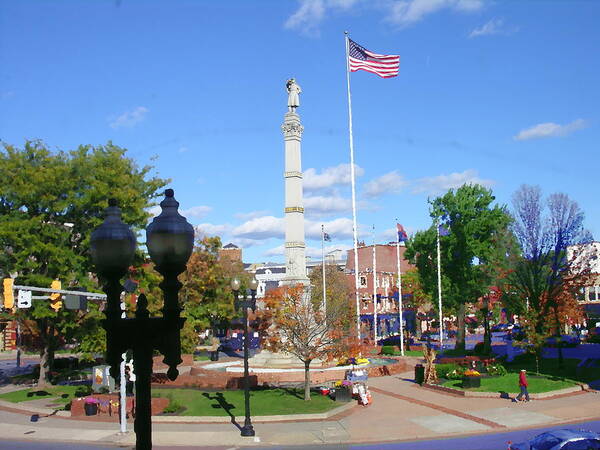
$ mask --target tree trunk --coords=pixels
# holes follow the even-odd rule
[[[304,362],[305,368],[304,390],[304,399],[305,401],[309,401],[311,400],[310,393],[310,371],[309,369],[311,361],[310,359]]]
[[[457,314],[457,329],[456,344],[455,349],[460,350],[465,350],[465,335],[466,331],[465,322],[465,313],[466,309],[465,304],[460,303]]]
[[[37,323],[40,335],[40,339],[42,342],[42,348],[40,352],[40,368],[37,386],[40,387],[46,387],[50,385],[48,378],[48,374],[52,369],[54,357],[54,349],[53,344],[54,326],[48,324],[48,318],[43,318],[45,319],[38,320]]]
[[[562,349],[563,345],[561,337],[561,332],[560,328],[561,326],[559,318],[559,313],[558,308],[556,305],[554,308],[554,312],[556,324],[556,333],[558,353],[558,365],[559,369],[564,369],[564,362],[563,351]]]

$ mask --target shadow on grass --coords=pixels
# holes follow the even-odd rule
[[[209,400],[215,400],[218,404],[211,404],[212,408],[218,409],[221,408],[229,415],[231,419],[231,423],[241,431],[242,427],[237,423],[235,416],[231,411],[235,409],[235,405],[228,403],[221,392],[217,392],[212,397],[209,393],[205,392],[201,394]]]

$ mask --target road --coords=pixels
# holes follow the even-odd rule
[[[590,421],[558,426],[538,428],[498,433],[493,433],[457,438],[414,441],[406,442],[345,445],[340,444],[316,446],[250,446],[254,449],[261,450],[342,450],[346,449],[359,450],[488,450],[506,450],[508,441],[517,442],[525,441],[545,431],[564,428],[585,429],[600,432],[600,421]],[[32,442],[0,439],[0,449],[21,450],[73,450],[77,449],[88,450],[113,450],[117,448],[130,448],[132,447],[114,445],[110,446],[59,443],[47,442]],[[156,446],[155,450],[176,450],[207,449],[222,450],[236,448],[229,446],[214,446],[208,447],[196,446],[192,447],[172,446]]]

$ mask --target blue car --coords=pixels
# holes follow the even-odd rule
[[[561,429],[547,432],[541,434],[528,441],[509,445],[509,450],[600,450],[600,434],[591,431],[568,429]]]

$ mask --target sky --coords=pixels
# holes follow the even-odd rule
[[[285,0],[226,1],[176,0],[17,1],[0,0],[0,141],[22,147],[26,139],[41,139],[52,149],[71,150],[82,144],[102,145],[109,141],[124,148],[140,166],[153,165],[153,173],[170,180],[183,215],[203,232],[242,247],[245,262],[283,261],[284,147],[281,126],[287,107],[286,79],[295,77],[302,90],[298,111],[304,127],[302,150],[307,255],[321,259],[321,224],[332,238],[325,250],[352,248],[347,87],[344,30],[358,43],[376,53],[400,55],[400,76],[386,80],[364,71],[350,74],[360,239],[369,243],[394,241],[396,220],[411,233],[431,226],[428,200],[466,183],[479,183],[493,190],[497,204],[510,206],[511,196],[522,184],[539,185],[545,196],[562,191],[578,202],[586,216],[585,225],[597,240],[600,236],[599,173],[600,37],[600,2],[568,0]]]

